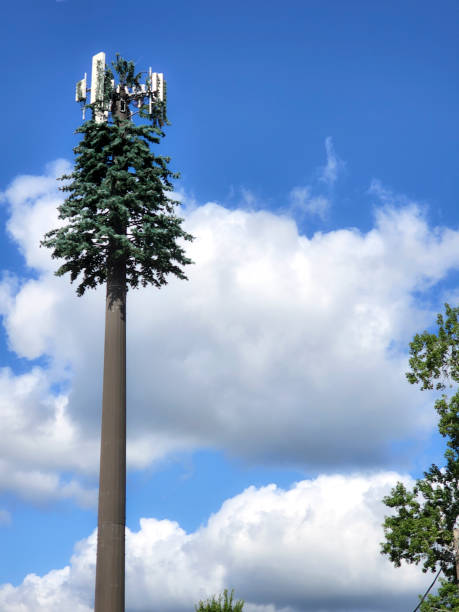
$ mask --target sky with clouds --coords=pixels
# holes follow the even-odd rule
[[[117,0],[108,7],[85,0],[26,2],[5,9],[0,40],[6,57],[7,111],[3,131],[6,148],[0,171],[0,423],[0,612],[90,612],[93,603],[105,292],[102,286],[78,298],[68,279],[54,276],[57,263],[38,242],[57,223],[57,207],[64,198],[55,179],[71,168],[81,111],[74,101],[74,83],[90,70],[92,55],[103,50],[111,61],[118,51],[142,70],[164,71],[168,84],[168,112],[171,125],[158,151],[171,157],[171,168],[182,173],[175,186],[186,228],[196,239],[185,247],[193,262],[186,282],[173,279],[163,289],[146,288],[128,293],[127,375],[128,431],[126,606],[128,612],[186,612],[200,600],[232,587],[248,612],[401,612],[414,607],[432,579],[415,566],[396,569],[378,552],[386,509],[381,500],[399,480],[411,485],[432,462],[442,463],[443,445],[435,431],[434,397],[407,384],[408,345],[414,334],[432,326],[445,301],[457,305],[459,256],[457,141],[458,137],[458,5],[453,1],[428,2],[294,1],[177,2],[160,8],[141,0],[132,9]]]

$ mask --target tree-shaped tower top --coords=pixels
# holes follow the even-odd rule
[[[86,77],[77,84],[77,100],[92,111],[92,118],[75,130],[84,137],[75,150],[76,158],[73,172],[60,178],[67,181],[61,189],[69,194],[59,209],[59,218],[67,224],[48,232],[41,244],[54,250],[52,256],[65,260],[55,274],[70,273],[71,281],[81,277],[77,292],[81,296],[87,288],[92,288],[110,279],[110,272],[121,265],[125,269],[127,285],[133,288],[150,284],[159,287],[167,283],[166,278],[169,274],[186,279],[182,267],[192,263],[179,242],[193,238],[180,227],[183,220],[175,215],[175,208],[180,203],[167,196],[172,189],[172,179],[179,177],[168,169],[169,158],[152,153],[151,145],[158,144],[164,134],[160,128],[167,122],[164,75],[150,72],[146,84],[140,84],[142,73],[135,73],[135,64],[118,56],[112,70],[105,67],[105,53],[94,55],[90,103],[86,104]],[[137,124],[130,120],[137,113],[146,122]]]
[[[94,120],[99,123],[109,120],[109,113],[120,118],[128,119],[137,113],[142,113],[143,117],[148,118],[156,125],[162,126],[167,121],[166,112],[167,86],[163,73],[152,72],[152,67],[149,68],[148,76],[145,83],[140,82],[143,73],[135,74],[135,64],[131,61],[126,61],[117,54],[117,61],[112,63],[113,68],[118,77],[118,83],[115,83],[114,73],[111,69],[106,67],[106,57],[104,51],[93,56],[92,61],[91,88],[87,88],[87,75],[76,84],[75,100],[83,105],[83,120],[85,116],[85,111],[88,107],[92,109]],[[137,108],[136,112],[132,112],[131,107],[133,103]],[[90,104],[86,104],[88,91],[90,95]]]

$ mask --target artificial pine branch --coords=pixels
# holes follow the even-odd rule
[[[170,158],[152,153],[151,146],[159,143],[164,134],[157,126],[158,115],[151,118],[152,123],[139,125],[113,116],[110,121],[98,123],[92,119],[85,122],[75,131],[83,136],[75,150],[75,165],[72,173],[60,178],[66,182],[60,189],[68,195],[59,208],[59,218],[67,223],[63,227],[49,231],[40,244],[54,250],[51,257],[65,260],[55,273],[59,276],[69,273],[71,282],[78,280],[77,294],[82,296],[88,288],[93,288],[107,280],[107,269],[116,261],[125,261],[127,286],[133,288],[150,284],[159,288],[167,283],[167,276],[171,274],[181,279],[187,279],[182,267],[192,263],[179,241],[190,241],[194,238],[182,229],[183,219],[175,215],[178,202],[169,198],[167,193],[173,190],[173,182],[179,175],[168,168]],[[130,87],[138,87],[141,73],[135,74],[134,64],[118,56],[113,67],[120,83]],[[114,73],[106,69],[105,81],[111,96],[115,96],[111,83]],[[165,118],[164,104],[159,109]],[[95,111],[96,104],[88,105]]]

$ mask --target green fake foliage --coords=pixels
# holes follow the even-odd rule
[[[116,90],[116,86],[113,85],[116,76],[119,84],[127,87],[132,90],[139,91],[143,72],[136,73],[134,62],[125,60],[117,54],[116,57],[116,62],[112,62],[112,68],[106,68],[103,75],[102,74],[104,85],[102,102],[86,105],[84,106],[94,112],[97,108],[100,110],[110,110],[114,102],[120,97]],[[143,104],[139,110],[139,116],[150,121],[154,127],[163,127],[165,124],[170,126],[167,116],[166,84],[164,81],[164,90],[165,100],[157,100],[152,107],[152,113],[150,114],[148,104]],[[149,79],[147,79],[147,86],[150,85]],[[103,82],[101,78],[99,82]]]
[[[381,544],[381,552],[389,557],[397,568],[403,561],[416,564],[422,563],[424,572],[442,569],[444,577],[443,595],[453,599],[457,607],[440,609],[459,609],[459,600],[456,576],[453,529],[459,514],[459,412],[459,390],[451,396],[444,395],[434,403],[439,417],[439,431],[447,440],[447,449],[445,453],[446,465],[441,469],[433,464],[410,492],[402,483],[398,483],[389,496],[384,498],[385,505],[395,510],[394,514],[384,519],[385,542]],[[437,316],[438,333],[417,334],[410,345],[410,372],[406,375],[410,383],[421,383],[421,389],[432,389],[443,390],[459,381],[458,359],[459,343],[459,325],[458,320],[459,308],[453,308],[445,304],[446,314]],[[424,611],[436,608],[427,608],[428,600],[422,604]]]
[[[232,590],[230,595],[228,598],[228,592],[226,588],[217,600],[214,596],[205,602],[201,601],[199,603],[195,608],[195,612],[242,612],[244,601],[240,600],[233,604],[233,596],[234,590]]]
[[[170,274],[186,280],[182,267],[192,263],[179,243],[183,240],[190,241],[194,238],[182,229],[183,220],[174,214],[178,202],[167,198],[172,188],[172,179],[178,177],[168,169],[169,158],[153,154],[149,146],[160,143],[163,132],[150,124],[137,125],[130,121],[116,119],[112,122],[97,123],[93,120],[87,121],[76,130],[84,137],[74,151],[76,156],[73,173],[61,177],[65,184],[60,189],[68,194],[63,204],[59,206],[59,218],[64,222],[63,226],[47,233],[40,244],[54,250],[51,257],[65,260],[55,273],[59,276],[69,273],[71,281],[79,280],[77,295],[83,295],[86,289],[93,288],[107,280],[107,272],[125,266],[127,286],[134,288],[151,284],[159,288],[167,283],[166,277]],[[127,67],[122,63],[120,76],[130,83],[137,78],[131,69],[134,64],[126,62]]]

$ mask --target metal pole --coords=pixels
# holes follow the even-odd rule
[[[94,612],[125,612],[125,531],[126,499],[126,291],[126,262],[113,260],[109,255],[107,274],[103,387],[100,464],[95,602]],[[130,93],[122,83],[113,95],[109,109],[116,120],[131,120],[130,102],[140,97],[137,92]],[[102,52],[93,57],[93,72],[91,92],[91,102],[102,100],[101,70],[105,68],[105,54]],[[76,100],[86,102],[86,77],[77,84]],[[94,112],[94,119],[99,123],[107,120],[108,110]],[[150,85],[148,93],[150,104],[157,86]],[[165,98],[163,78],[161,73],[161,100]],[[119,235],[127,232],[127,227],[119,227],[115,229]],[[110,254],[116,249],[111,244]]]
[[[105,331],[101,442],[98,521],[97,563],[96,567],[95,612],[125,612],[125,519],[126,497],[126,291],[125,266],[118,264],[108,275],[107,284]]]
[[[456,578],[458,587],[459,589],[459,528],[455,528],[453,529],[454,541],[455,561],[456,569]]]
[[[99,494],[95,603],[95,612],[125,612],[125,519],[126,497],[126,269],[124,263],[117,261],[108,265],[107,277],[103,388],[101,440]],[[123,92],[118,100],[114,101],[113,115],[121,119],[129,120],[130,114],[127,97]],[[117,233],[126,233],[126,228],[119,227]]]

